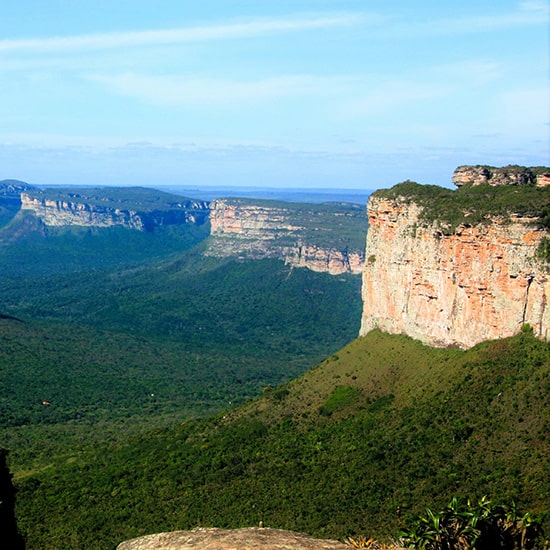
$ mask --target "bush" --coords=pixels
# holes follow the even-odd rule
[[[469,500],[466,504],[462,504],[454,497],[446,508],[436,513],[428,508],[425,515],[417,518],[410,527],[404,529],[399,535],[405,547],[428,550],[498,550],[527,550],[542,547],[543,532],[541,526],[529,512],[520,517],[514,506],[495,505],[484,496],[477,504],[472,505]]]

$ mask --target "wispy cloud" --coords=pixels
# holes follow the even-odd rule
[[[397,31],[402,38],[412,36],[433,36],[462,35],[498,31],[515,28],[548,25],[548,20],[550,8],[546,1],[534,0],[526,0],[518,4],[516,9],[488,15],[467,15],[463,17],[432,19],[424,21],[418,21],[412,20],[405,23],[398,23],[392,28],[393,33]]]
[[[320,77],[309,75],[293,75],[246,81],[239,81],[226,79],[206,78],[202,79],[180,75],[150,75],[131,73],[125,73],[113,76],[97,75],[89,75],[89,79],[108,86],[113,92],[133,97],[153,103],[169,105],[206,104],[235,104],[240,102],[269,100],[315,94],[329,94],[344,85],[338,78]]]
[[[365,20],[365,16],[354,14],[334,14],[330,15],[317,15],[283,18],[264,18],[232,23],[159,30],[150,30],[126,32],[102,33],[84,35],[30,39],[16,39],[0,40],[0,52],[31,51],[41,52],[87,50],[102,50],[129,47],[174,44],[181,43],[245,38],[280,33],[301,31],[355,25]]]

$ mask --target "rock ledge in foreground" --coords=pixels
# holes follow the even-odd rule
[[[261,550],[350,550],[350,546],[336,541],[315,539],[307,535],[289,531],[266,528],[246,528],[231,530],[212,528],[198,528],[190,531],[179,531],[149,535],[123,542],[117,546],[117,550]]]

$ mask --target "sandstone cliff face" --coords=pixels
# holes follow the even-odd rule
[[[449,346],[470,347],[484,340],[506,337],[516,334],[524,324],[530,324],[537,336],[548,340],[550,336],[550,279],[547,265],[537,258],[537,246],[548,233],[523,219],[513,219],[511,223],[493,223],[474,226],[460,226],[451,234],[445,234],[439,230],[437,222],[428,224],[420,218],[422,207],[398,197],[391,199],[373,196],[368,203],[369,228],[363,283],[364,312],[362,317],[361,336],[377,327],[389,333],[403,333],[434,346]]]
[[[459,187],[466,184],[480,185],[487,184],[494,186],[505,185],[524,185],[535,184],[539,186],[546,186],[550,185],[550,172],[526,167],[516,166],[497,167],[478,165],[474,166],[464,165],[456,168],[452,178],[452,182]]]
[[[207,219],[208,211],[206,203],[200,201],[184,202],[174,205],[169,209],[142,211],[92,204],[84,201],[54,200],[21,192],[21,209],[33,211],[36,216],[47,226],[77,226],[100,227],[120,226],[141,231],[151,231],[155,226],[162,225],[193,223],[202,223]]]
[[[294,267],[305,267],[318,272],[327,272],[331,274],[350,273],[361,274],[364,262],[364,250],[342,239],[335,227],[348,223],[355,228],[357,215],[363,215],[349,207],[337,209],[334,211],[324,208],[317,212],[304,206],[296,207],[272,203],[265,204],[233,199],[220,199],[210,202],[210,212],[211,234],[206,254],[221,257],[229,256],[251,259],[274,258],[281,259]],[[362,237],[358,240],[363,240],[367,229],[365,224]]]

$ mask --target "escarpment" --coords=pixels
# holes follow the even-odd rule
[[[21,210],[32,211],[46,226],[59,227],[66,226],[105,227],[118,226],[141,231],[151,231],[154,227],[164,225],[176,225],[190,223],[203,224],[208,218],[208,206],[206,202],[193,200],[153,191],[135,188],[125,189],[127,197],[112,196],[113,191],[90,190],[45,192],[39,191],[21,193]]]
[[[530,325],[537,337],[550,340],[550,291],[549,238],[550,189],[534,185],[492,187],[488,185],[466,186],[454,191],[409,182],[372,195],[368,205],[369,229],[363,278],[363,313],[360,335],[377,327],[389,333],[403,333],[434,346],[455,346],[466,348],[485,340],[511,336],[519,332],[524,325]]]
[[[319,205],[284,203],[273,201],[252,201],[244,199],[219,199],[211,202],[210,207],[211,234],[206,254],[214,256],[226,256],[250,259],[278,258],[295,267],[305,267],[315,271],[336,274],[347,272],[361,274],[364,261],[364,240],[366,229],[363,210],[356,205],[344,204]]]
[[[550,169],[543,167],[535,167],[531,168],[512,165],[504,167],[495,167],[483,165],[477,165],[473,166],[465,165],[457,167],[453,175],[452,180],[455,185],[460,187],[467,184],[480,185],[487,184],[492,186],[507,185],[536,185],[542,187],[550,185]]]

